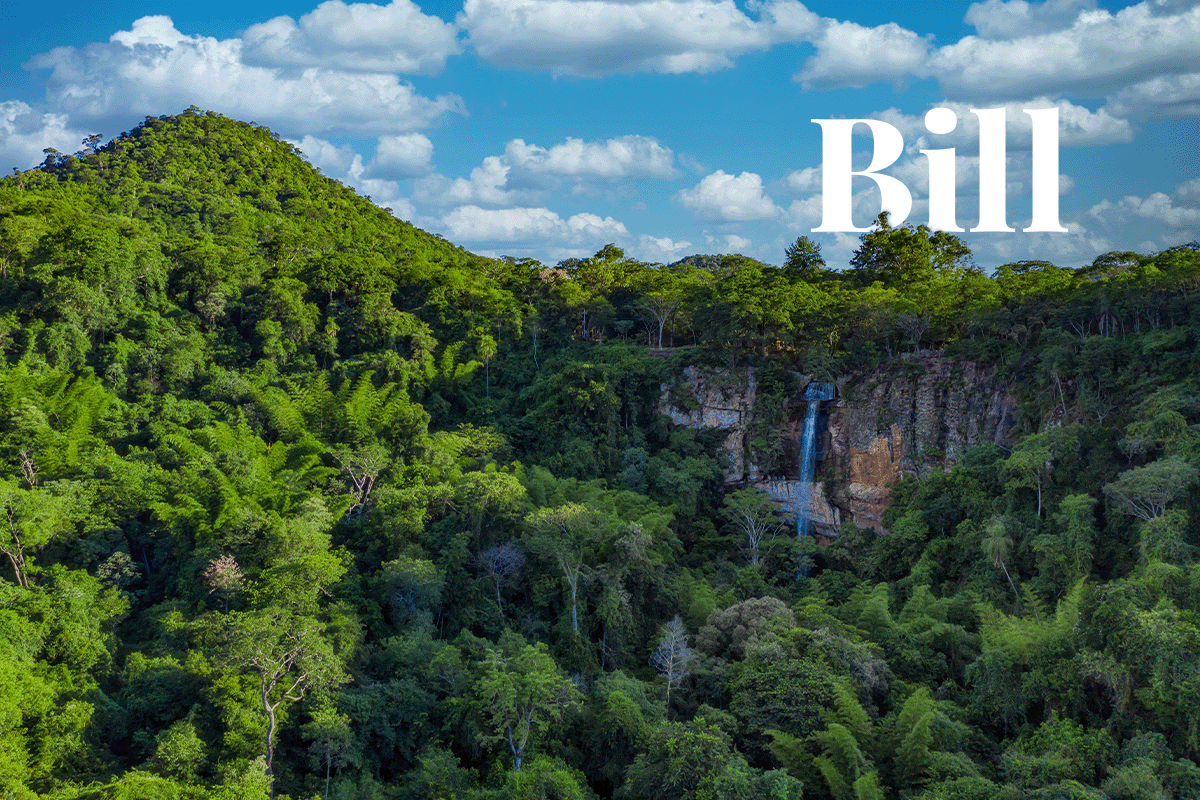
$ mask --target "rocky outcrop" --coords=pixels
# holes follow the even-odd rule
[[[1008,441],[1016,423],[1017,401],[995,377],[993,369],[969,362],[961,362],[930,354],[887,363],[869,374],[843,383],[837,404],[829,414],[830,458],[825,470],[837,485],[832,501],[844,509],[857,525],[882,530],[881,518],[888,505],[888,492],[903,476],[950,468],[968,448],[990,442],[1000,444]]]
[[[818,534],[835,534],[845,518],[880,531],[891,488],[905,476],[949,468],[968,448],[989,442],[1007,443],[1016,423],[1017,402],[990,367],[926,352],[889,361],[867,374],[847,376],[837,382],[837,397],[822,404],[817,479],[812,485],[808,508]],[[758,399],[754,373],[738,377],[688,368],[678,382],[663,386],[661,407],[676,423],[696,428],[717,428],[728,431],[724,442],[726,482],[757,485],[790,511],[798,507],[803,489],[795,473],[774,475],[755,462],[746,443]],[[795,393],[787,401],[781,427],[785,468],[793,453],[798,453],[805,403],[801,397],[811,378],[797,373]]]
[[[755,481],[758,477],[758,466],[746,460],[746,430],[756,401],[757,383],[753,371],[737,377],[715,372],[704,373],[694,366],[685,367],[681,381],[661,386],[660,411],[670,417],[675,424],[696,429],[720,429],[729,431],[721,448],[727,459],[725,470],[727,483],[743,482],[749,473]]]

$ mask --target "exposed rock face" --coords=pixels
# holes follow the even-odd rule
[[[904,476],[948,468],[970,447],[989,442],[1006,443],[1016,423],[1017,402],[988,367],[925,353],[888,362],[868,374],[848,376],[838,381],[836,399],[823,403],[817,481],[812,484],[809,510],[818,534],[836,534],[843,518],[882,532],[881,518],[888,505],[888,492]],[[794,473],[769,479],[748,454],[746,431],[754,412],[757,388],[753,373],[736,381],[725,375],[705,375],[695,368],[688,368],[679,387],[663,386],[662,409],[678,424],[699,428],[719,428],[728,431],[725,442],[727,483],[747,483],[763,489],[790,511],[796,509],[803,488]],[[806,407],[802,395],[811,378],[798,374],[795,394],[789,399],[782,433],[788,453],[798,451],[801,422]],[[675,404],[681,395],[688,398],[686,411]]]
[[[660,411],[669,416],[675,424],[696,429],[718,428],[729,431],[722,448],[729,460],[726,466],[726,483],[742,482],[749,472],[752,481],[758,479],[758,466],[746,460],[746,430],[756,400],[757,382],[752,371],[744,377],[732,381],[727,375],[701,372],[697,367],[685,367],[683,381],[677,386],[663,384],[660,402]],[[672,397],[673,391],[681,391],[682,397]]]

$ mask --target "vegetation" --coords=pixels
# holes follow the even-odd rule
[[[0,797],[21,800],[532,798],[888,798],[1194,798],[1200,796],[1200,528],[1200,246],[1105,255],[1081,270],[1023,261],[984,276],[955,237],[880,219],[846,270],[831,269],[803,236],[776,268],[742,256],[697,256],[669,266],[636,262],[614,246],[556,265],[481,258],[404,223],[315,171],[270,131],[190,108],[115,138],[0,180],[0,778]],[[894,489],[882,536],[849,523],[800,578],[794,543],[762,494],[723,482],[721,433],[677,427],[658,411],[664,383],[694,365],[736,387],[754,367],[761,393],[755,449],[781,469],[789,369],[850,383],[903,352],[929,351],[989,365],[1023,403],[1015,441],[971,449],[949,471],[908,478]]]

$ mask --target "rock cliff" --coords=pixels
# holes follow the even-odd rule
[[[837,397],[822,403],[819,427],[816,479],[810,488],[809,514],[819,535],[835,535],[843,519],[883,532],[881,521],[891,488],[903,477],[951,467],[967,448],[989,442],[1007,444],[1016,422],[1017,401],[989,367],[927,352],[892,360],[866,374],[845,376],[836,381]],[[662,386],[661,409],[678,424],[696,428],[716,428],[728,431],[724,442],[726,482],[758,486],[794,513],[806,489],[788,464],[796,464],[806,403],[801,397],[812,377],[795,374],[795,388],[773,420],[781,451],[773,470],[756,463],[748,432],[764,407],[754,372],[736,376],[688,367],[678,381]]]

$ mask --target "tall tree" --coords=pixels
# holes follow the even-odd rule
[[[690,666],[695,657],[695,653],[689,645],[687,635],[680,615],[676,614],[670,622],[664,627],[660,641],[651,655],[650,663],[666,681],[666,701],[669,707],[672,688],[679,688],[690,675]]]
[[[307,614],[276,607],[231,613],[222,617],[222,637],[218,659],[234,669],[250,672],[258,681],[257,696],[267,720],[265,751],[267,773],[271,780],[271,798],[275,794],[274,775],[278,714],[282,706],[300,701],[309,689],[333,687],[346,679],[340,663],[325,638],[323,624]]]
[[[1104,492],[1122,512],[1146,521],[1163,516],[1168,504],[1198,481],[1200,474],[1195,467],[1178,457],[1154,461],[1148,465],[1123,472],[1117,479],[1104,486]]]
[[[777,506],[770,498],[756,488],[747,488],[727,495],[721,513],[737,530],[743,540],[740,547],[747,555],[750,566],[758,568],[762,556],[769,554],[775,543],[775,538],[784,529],[776,514]]]
[[[486,741],[506,743],[513,756],[515,768],[519,770],[527,750],[537,736],[553,722],[560,718],[564,709],[576,703],[578,691],[573,683],[563,675],[542,643],[498,650],[489,649],[481,665],[481,674],[475,688],[478,708],[482,714],[486,733],[482,736]]]
[[[589,569],[588,561],[592,559],[612,533],[612,527],[602,515],[579,503],[567,503],[558,507],[538,509],[525,519],[530,531],[526,540],[531,550],[557,563],[567,587],[573,630],[578,634],[578,590],[582,578]]]

